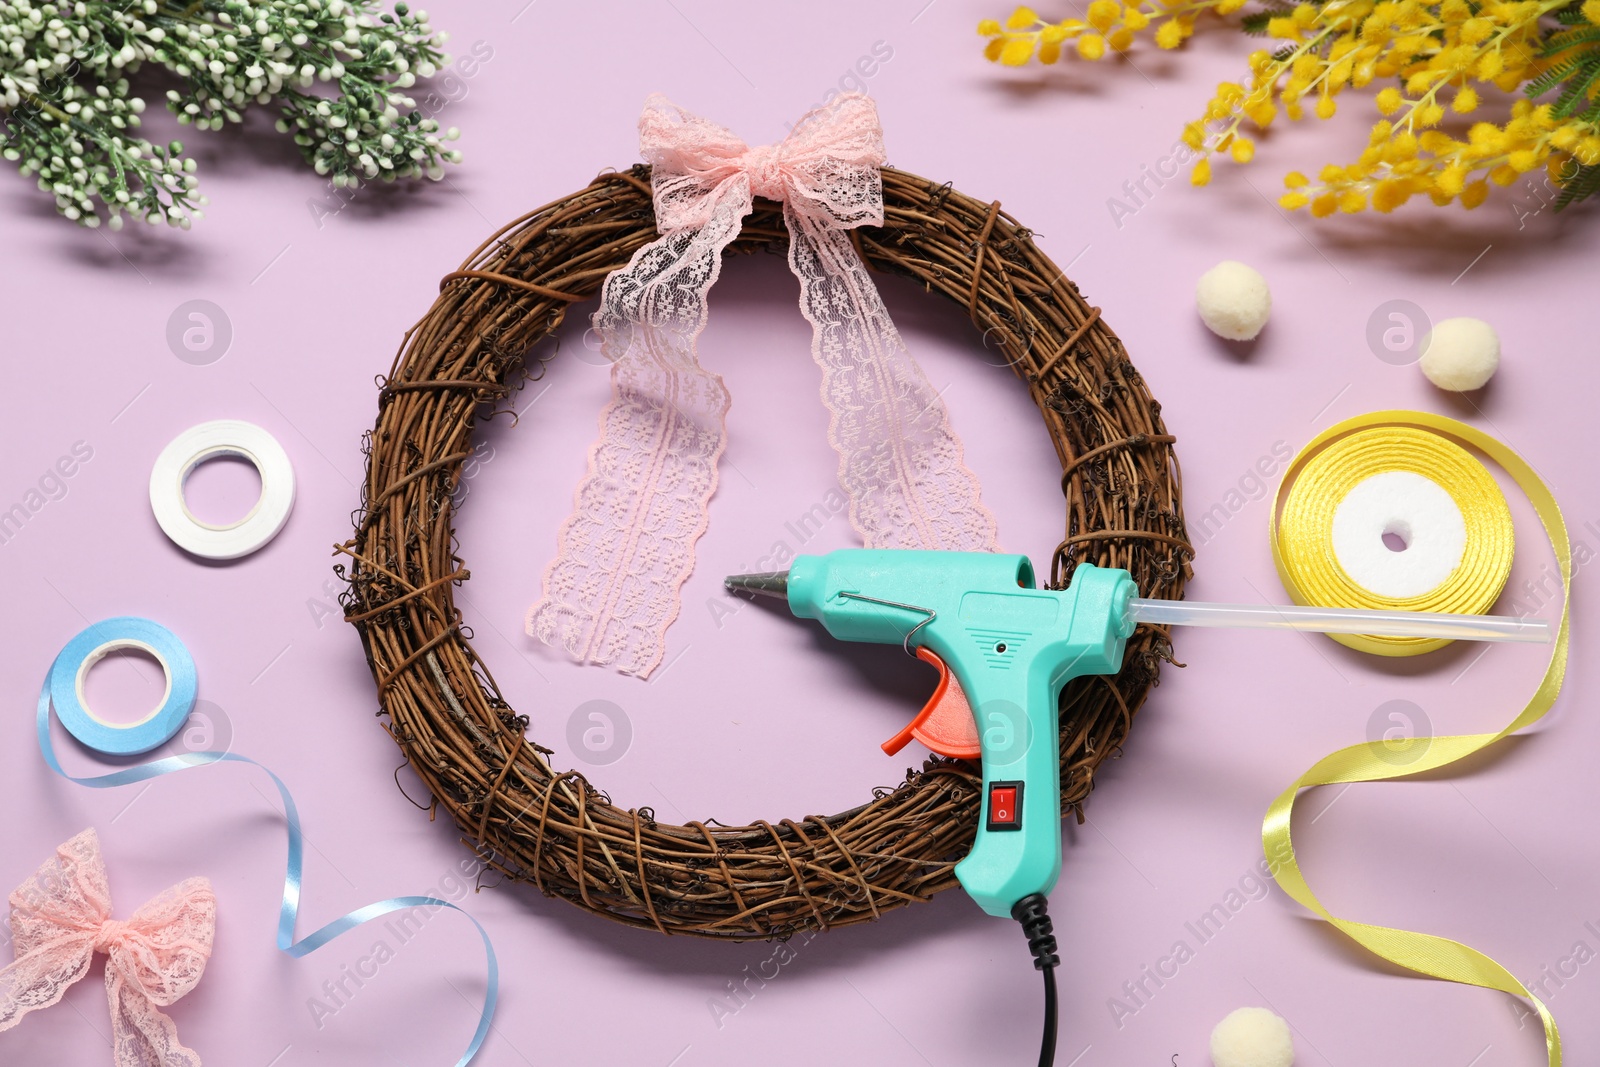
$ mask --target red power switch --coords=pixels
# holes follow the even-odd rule
[[[991,831],[1011,831],[1020,830],[1022,825],[1021,806],[1024,783],[1020,781],[998,781],[990,784],[986,828]]]

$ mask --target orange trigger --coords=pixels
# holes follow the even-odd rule
[[[940,672],[937,686],[926,704],[906,727],[881,746],[889,756],[898,753],[913,737],[934,752],[949,758],[975,760],[981,757],[981,747],[973,712],[959,682],[940,658],[925,646],[916,648],[917,657],[934,666]]]

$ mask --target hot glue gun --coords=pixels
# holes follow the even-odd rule
[[[1078,676],[1120,672],[1127,639],[1139,623],[1264,628],[1478,640],[1549,641],[1549,623],[1541,619],[1289,606],[1212,604],[1140,598],[1128,571],[1079,563],[1066,589],[1036,589],[1032,563],[1023,555],[896,549],[844,549],[821,556],[796,556],[789,571],[729,576],[726,588],[784,598],[795,616],[819,620],[835,639],[894,645],[935,666],[940,676],[933,696],[906,728],[882,745],[892,755],[913,737],[948,758],[982,759],[982,804],[974,846],[954,870],[960,883],[985,912],[1021,921],[1046,981],[1048,1016],[1055,997],[1050,970],[1057,962],[1044,901],[1061,871],[1058,705],[1063,684]]]

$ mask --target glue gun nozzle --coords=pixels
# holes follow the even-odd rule
[[[724,584],[726,589],[732,592],[742,591],[787,600],[788,571],[743,574],[726,576]]]

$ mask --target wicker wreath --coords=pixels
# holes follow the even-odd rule
[[[640,247],[657,237],[647,166],[602,175],[586,188],[511,222],[444,279],[433,307],[408,334],[380,391],[377,423],[365,440],[367,473],[353,538],[337,548],[350,557],[344,616],[360,633],[388,731],[432,794],[431,815],[441,803],[472,848],[505,876],[627,925],[729,940],[770,938],[865,921],[957,885],[952,869],[972,845],[979,813],[981,772],[973,763],[932,757],[895,789],[875,789],[872,801],[839,814],[734,826],[662,823],[649,808],[621,809],[577,771],[556,771],[547,758],[555,753],[524,736],[529,720],[509,707],[464,629],[452,590],[469,576],[453,540],[453,500],[477,423],[503,409],[514,390],[543,373],[544,360],[524,356]],[[850,231],[863,260],[874,270],[906,276],[964,306],[989,349],[998,349],[1030,390],[1061,460],[1066,529],[1051,558],[1050,585],[1061,589],[1079,562],[1127,568],[1144,596],[1179,597],[1190,574],[1178,465],[1159,410],[1115,335],[1021,227],[1000,209],[903,171],[884,169],[885,226]],[[1100,762],[1117,753],[1170,648],[1166,634],[1143,627],[1128,641],[1120,675],[1077,678],[1063,692],[1061,722],[1062,809],[1079,816]],[[787,240],[780,205],[758,198],[733,251],[784,251]]]

